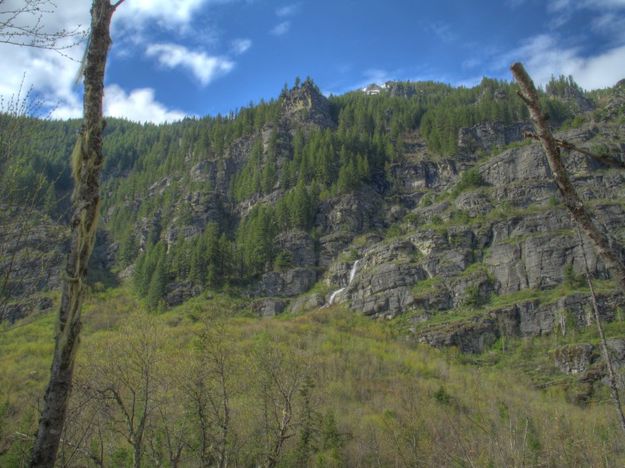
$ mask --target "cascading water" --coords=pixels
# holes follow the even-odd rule
[[[353,265],[350,272],[349,279],[347,286],[334,291],[330,296],[328,303],[328,305],[332,305],[337,295],[344,291],[352,282],[357,272],[357,268],[360,260],[356,260]]]

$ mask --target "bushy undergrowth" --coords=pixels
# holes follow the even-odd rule
[[[123,289],[91,297],[85,316],[85,332],[78,358],[76,381],[60,460],[66,466],[129,466],[137,456],[144,466],[168,465],[188,466],[213,465],[224,459],[231,465],[318,466],[510,466],[527,465],[570,466],[621,465],[625,459],[610,406],[602,403],[583,408],[566,403],[563,393],[530,389],[524,376],[498,366],[480,367],[451,352],[441,352],[425,347],[415,347],[395,338],[393,325],[376,322],[340,308],[325,309],[303,316],[264,320],[237,315],[245,303],[222,296],[195,301],[162,315],[147,314]],[[52,348],[53,316],[49,315],[5,330],[0,337],[0,466],[20,466],[26,461],[37,418],[37,405],[43,389]],[[508,346],[508,355],[515,356],[516,348]]]

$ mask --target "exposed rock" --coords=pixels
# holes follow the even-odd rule
[[[303,293],[309,290],[314,284],[317,278],[317,274],[315,270],[310,268],[294,268],[283,272],[278,272],[274,271],[265,273],[259,281],[255,289],[255,294],[261,296],[279,296],[292,297]]]
[[[200,182],[213,183],[216,181],[217,171],[217,161],[213,160],[202,160],[191,168],[190,172],[191,180],[195,182]]]
[[[148,196],[152,197],[163,194],[166,188],[170,186],[172,182],[172,177],[167,176],[151,185],[147,191]]]
[[[280,190],[277,190],[265,195],[259,193],[255,194],[248,199],[238,204],[236,207],[237,214],[242,217],[244,217],[248,215],[254,207],[260,204],[267,204],[272,205],[276,203],[284,194],[284,192]]]
[[[311,267],[316,265],[317,259],[314,241],[308,233],[300,230],[292,230],[282,233],[276,237],[275,242],[276,247],[281,251],[287,253],[291,266],[304,267]]]
[[[548,85],[547,90],[547,94],[553,97],[571,105],[576,112],[587,112],[593,110],[595,107],[593,102],[585,96],[580,88],[573,86],[568,86],[568,85],[558,89],[557,92],[550,92]]]
[[[41,292],[59,289],[62,283],[61,272],[65,261],[69,240],[69,232],[67,227],[59,225],[48,217],[32,209],[27,217],[8,209],[0,209],[0,322],[5,319],[12,321],[19,319],[38,309],[37,295]]]
[[[509,149],[498,155],[491,158],[485,163],[479,167],[479,172],[483,180],[488,184],[494,186],[503,186],[512,183],[521,181],[526,182],[533,181],[537,179],[551,179],[551,173],[547,161],[541,148],[538,144],[532,144],[522,147]]]
[[[320,227],[322,234],[334,233],[338,231],[346,232],[355,235],[374,228],[383,226],[381,209],[383,206],[383,201],[379,195],[371,190],[362,190],[364,191],[353,192],[340,197],[334,198],[323,202],[319,208],[316,220],[315,225]]]
[[[135,229],[138,244],[140,251],[145,251],[149,240],[158,241],[160,238],[162,228],[161,221],[161,211],[157,210],[152,218],[149,219],[145,217],[140,219]]]
[[[311,125],[309,124],[323,128],[333,127],[334,123],[331,117],[329,102],[320,92],[314,83],[307,81],[296,87],[281,95],[281,102],[283,115],[289,121],[292,126]]]
[[[390,167],[390,177],[393,182],[393,188],[395,193],[402,195],[420,193],[427,189],[444,187],[448,186],[456,175],[455,169],[450,162],[445,161],[441,162],[436,162],[429,160],[423,160],[415,162],[410,159],[404,158],[401,162],[394,164]]]
[[[579,374],[587,371],[594,358],[593,354],[594,346],[586,343],[582,343],[578,344],[570,345],[557,348],[554,352],[554,357],[555,365],[563,372],[569,374]]]
[[[505,294],[528,288],[543,289],[558,285],[563,281],[565,268],[570,264],[578,274],[582,271],[583,261],[582,250],[568,215],[562,210],[552,210],[546,214],[531,215],[520,218],[513,218],[493,225],[493,241],[488,253],[483,262],[496,280],[496,286],[498,294]],[[584,248],[591,272],[594,276],[607,277],[607,270],[590,245],[585,243]]]
[[[565,346],[556,349],[554,353],[554,364],[560,371],[569,374],[580,375],[579,381],[588,384],[593,384],[600,381],[607,385],[609,384],[607,367],[604,358],[602,347],[600,344],[589,344],[584,343]],[[625,339],[621,338],[607,339],[607,346],[613,368],[616,372],[617,387],[625,388],[625,382],[622,375],[622,368],[625,367]],[[588,391],[589,396],[592,392],[592,385]]]
[[[416,333],[417,341],[428,343],[435,347],[458,346],[462,352],[481,353],[501,336],[510,337],[530,337],[556,333],[568,333],[567,326],[581,329],[592,325],[590,296],[586,294],[576,294],[571,296],[563,297],[552,303],[541,304],[537,299],[490,311],[486,314],[455,322],[426,328]],[[615,293],[606,295],[601,295],[597,297],[603,320],[614,320],[614,310],[625,305],[625,296]],[[625,342],[622,347],[625,354]],[[478,336],[484,335],[483,340]]]
[[[411,292],[411,286],[420,280],[427,278],[425,271],[418,265],[385,263],[378,266],[361,270],[352,283],[344,292],[343,297],[349,301],[351,307],[362,312],[366,315],[378,315],[393,316],[409,309],[414,305],[415,300]]]
[[[16,302],[6,303],[0,303],[0,322],[5,321],[11,324],[36,312],[49,312],[53,305],[53,301],[48,297],[31,297],[20,300]]]
[[[171,283],[167,285],[167,291],[165,295],[165,303],[171,307],[181,304],[188,300],[201,294],[202,289],[198,286],[189,281],[177,283]]]
[[[487,122],[466,128],[461,128],[458,133],[458,140],[457,144],[459,153],[474,153],[481,150],[487,152],[497,147],[502,147],[516,141],[524,140],[524,133],[533,129],[531,123],[527,122],[520,122],[506,125],[500,122]]]
[[[287,308],[288,302],[283,300],[267,298],[257,301],[252,304],[252,308],[259,316],[264,317],[273,317],[280,314]]]
[[[330,265],[327,270],[326,277],[326,284],[331,287],[343,287],[347,286],[349,278],[350,272],[352,268],[354,262],[337,261]]]
[[[188,240],[202,233],[202,229],[198,226],[190,225],[177,225],[173,224],[168,227],[165,234],[165,240],[169,249],[179,240]]]
[[[372,229],[379,228],[384,225],[382,207],[383,201],[379,194],[371,190],[348,193],[341,197],[333,198],[322,203],[317,214],[315,225],[319,227],[319,231],[322,236],[319,241],[320,245],[319,265],[326,268],[351,241],[356,235]]]
[[[487,195],[479,192],[464,192],[459,195],[454,202],[456,208],[465,212],[471,217],[475,217],[483,215],[491,211],[493,207]]]
[[[164,235],[164,238],[169,248],[179,240],[187,240],[202,233],[209,223],[216,223],[223,228],[229,224],[227,218],[220,193],[214,192],[201,192],[197,191],[188,194],[176,203],[177,214],[167,228]]]
[[[445,324],[438,327],[434,327],[426,332],[422,333],[418,338],[419,342],[428,344],[435,347],[448,347],[452,346],[457,347],[462,353],[481,353],[497,341],[499,334],[496,319],[490,316],[484,317],[476,317],[461,323],[457,323]]]
[[[312,294],[301,296],[297,298],[292,302],[290,306],[290,310],[294,313],[300,313],[308,311],[317,308],[322,307],[326,303],[325,299],[322,294],[316,293],[312,293]]]

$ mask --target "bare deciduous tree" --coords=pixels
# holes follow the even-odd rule
[[[198,360],[193,366],[192,377],[184,389],[194,411],[194,418],[199,430],[198,434],[199,444],[197,450],[202,466],[215,466],[224,467],[228,465],[231,447],[231,405],[230,405],[233,369],[232,360],[232,350],[228,349],[229,338],[226,332],[223,321],[215,319],[200,335]]]
[[[537,134],[536,138],[541,142],[554,179],[565,205],[578,228],[581,249],[584,257],[585,276],[591,292],[591,296],[597,328],[601,339],[602,349],[606,363],[615,410],[621,426],[625,433],[625,420],[611,360],[601,322],[597,303],[584,250],[580,231],[584,232],[593,243],[597,252],[610,268],[621,290],[625,290],[625,264],[623,247],[606,232],[600,228],[599,224],[577,193],[570,179],[566,168],[561,158],[560,147],[578,150],[571,145],[554,138],[547,121],[548,117],[542,110],[536,89],[532,80],[521,63],[516,63],[510,68],[521,89],[519,95],[527,106]],[[585,152],[585,154],[594,157],[591,153]]]
[[[271,467],[277,466],[280,461],[288,441],[296,435],[295,429],[299,422],[299,403],[298,398],[307,372],[305,359],[295,353],[299,359],[285,353],[276,347],[270,345],[259,348],[254,355],[254,363],[257,367],[257,372],[260,378],[260,396],[262,400],[265,440],[265,457],[264,466]]]
[[[539,140],[542,145],[555,182],[562,197],[564,204],[571,214],[575,222],[592,241],[598,253],[612,271],[622,290],[625,290],[625,271],[624,250],[608,233],[601,229],[595,218],[578,195],[568,175],[560,154],[560,145],[553,135],[548,124],[548,118],[542,110],[537,92],[531,79],[521,63],[515,63],[511,68],[513,74],[521,89],[520,96],[527,106]]]
[[[79,25],[74,29],[64,29],[50,30],[46,24],[46,20],[55,12],[56,4],[50,0],[0,0],[0,43],[28,47],[58,50],[70,48],[76,45],[84,35]]]
[[[161,385],[161,374],[160,370],[163,354],[160,349],[163,343],[162,337],[153,321],[149,319],[142,319],[135,322],[131,321],[101,347],[93,352],[93,358],[85,375],[83,391],[96,401],[100,412],[107,422],[108,431],[123,437],[132,449],[134,467],[141,467],[144,456],[146,444],[146,437],[159,413],[161,398],[159,394]],[[96,356],[96,351],[103,356]]]

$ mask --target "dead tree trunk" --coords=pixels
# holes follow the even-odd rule
[[[75,185],[72,197],[73,209],[71,224],[71,243],[66,265],[50,378],[44,398],[44,406],[31,459],[31,467],[52,467],[55,462],[71,389],[75,355],[77,350],[81,325],[80,313],[88,262],[94,245],[99,209],[99,179],[102,162],[102,132],[104,125],[102,110],[104,72],[110,43],[109,26],[114,11],[124,0],[111,4],[109,0],[93,0],[91,11],[91,34],[87,49],[84,76],[84,117],[83,126],[72,154],[72,171]]]
[[[613,273],[622,291],[625,291],[625,262],[623,256],[623,248],[599,227],[591,213],[587,210],[572,184],[562,161],[558,143],[552,134],[547,123],[547,117],[542,111],[537,92],[531,79],[521,63],[515,63],[511,68],[512,73],[521,88],[520,96],[528,107],[538,138],[542,144],[555,182],[562,196],[564,204],[570,212],[575,222],[592,241],[598,253]]]
[[[560,156],[560,142],[554,138],[547,124],[547,116],[542,112],[537,93],[533,83],[521,63],[515,63],[511,68],[513,74],[521,89],[520,96],[528,107],[537,135],[543,146],[554,180],[573,219],[577,225],[584,262],[585,274],[590,290],[596,324],[601,340],[602,349],[606,363],[612,396],[619,423],[625,432],[625,417],[623,412],[615,377],[602,326],[595,294],[591,279],[580,231],[581,229],[592,240],[598,253],[612,270],[621,289],[625,292],[625,266],[622,247],[600,229],[591,213],[587,210],[571,182]]]

